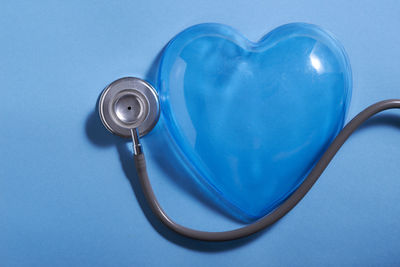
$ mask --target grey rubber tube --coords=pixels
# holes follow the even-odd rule
[[[158,202],[155,196],[148,178],[145,159],[142,153],[134,156],[137,171],[141,186],[144,194],[152,211],[161,221],[165,225],[174,231],[189,238],[205,241],[227,241],[242,238],[251,235],[264,229],[276,222],[286,214],[304,197],[314,184],[328,165],[336,153],[354,131],[369,118],[382,111],[390,109],[400,109],[400,99],[382,101],[370,106],[360,113],[349,122],[336,137],[309,174],[298,188],[278,207],[270,213],[252,223],[237,229],[219,232],[211,232],[194,230],[180,225],[174,222],[164,211]]]

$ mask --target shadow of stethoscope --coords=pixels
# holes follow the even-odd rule
[[[168,240],[178,245],[195,250],[211,252],[215,252],[233,249],[241,246],[257,238],[272,227],[246,238],[232,241],[217,243],[193,240],[182,236],[174,232],[162,224],[156,216],[152,212],[141,189],[133,160],[132,152],[130,148],[131,144],[131,140],[112,135],[105,129],[100,120],[96,107],[87,117],[85,128],[88,139],[94,144],[101,147],[116,146],[124,173],[129,181],[140,206],[147,219],[158,233]],[[197,184],[193,179],[186,179],[189,175],[184,167],[176,163],[180,161],[175,157],[169,142],[167,131],[163,125],[164,123],[163,118],[146,138],[151,138],[151,142],[146,142],[146,150],[159,151],[164,151],[161,153],[153,153],[151,159],[155,161],[167,176],[174,181],[178,188],[188,193],[209,208],[224,215],[227,219],[236,220],[231,215],[218,206],[204,194]],[[359,133],[364,130],[373,126],[377,126],[394,127],[400,129],[400,116],[395,114],[389,113],[375,116],[365,123],[357,132]]]

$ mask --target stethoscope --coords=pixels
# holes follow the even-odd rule
[[[150,184],[147,172],[145,159],[139,138],[150,132],[158,121],[161,108],[157,92],[149,83],[138,78],[128,77],[116,80],[105,88],[99,100],[99,112],[102,123],[112,133],[125,138],[131,138],[133,143],[133,157],[141,187],[152,211],[164,225],[179,234],[189,238],[206,241],[227,241],[242,238],[251,235],[264,229],[276,222],[291,210],[307,193],[320,176],[334,156],[350,135],[362,124],[373,115],[388,109],[400,109],[400,99],[385,100],[370,106],[356,116],[343,128],[299,187],[279,206],[270,213],[250,224],[234,230],[219,232],[210,232],[191,229],[178,224],[167,215],[158,202]]]

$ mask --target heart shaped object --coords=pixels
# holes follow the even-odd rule
[[[230,27],[219,24],[202,24],[191,27],[177,35],[165,48],[159,68],[158,87],[161,97],[161,105],[168,132],[183,164],[190,168],[194,177],[207,192],[212,192],[213,199],[233,215],[245,221],[254,220],[270,212],[289,196],[299,185],[343,126],[348,105],[351,95],[351,68],[344,49],[331,34],[314,25],[299,23],[294,23],[279,27],[268,34],[257,43],[251,42]]]

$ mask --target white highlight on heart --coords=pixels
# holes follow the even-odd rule
[[[320,73],[322,72],[322,65],[319,59],[315,55],[311,54],[310,57],[311,64],[319,74]]]

